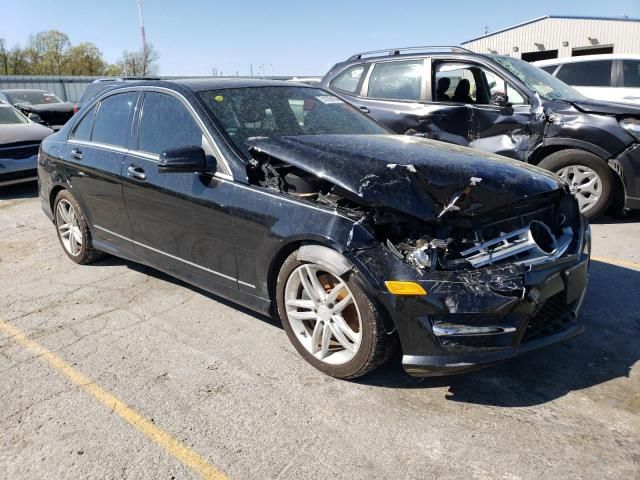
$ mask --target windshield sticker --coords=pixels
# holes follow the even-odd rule
[[[220,95],[216,95],[214,98],[214,99],[216,102],[220,102],[224,101],[224,96]]]
[[[316,96],[316,99],[320,101],[325,104],[339,104],[344,103],[340,99],[332,95],[324,95],[322,96]]]

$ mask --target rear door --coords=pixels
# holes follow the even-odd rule
[[[425,59],[398,60],[378,62],[371,65],[364,81],[361,96],[354,102],[360,109],[399,134],[412,133],[421,131],[421,124],[422,120],[429,110],[424,101],[424,94],[427,89],[427,81]]]
[[[209,173],[158,172],[159,153],[167,149],[195,145],[203,148],[211,165],[211,174],[217,169],[213,145],[204,127],[186,101],[168,90],[144,92],[137,131],[136,147],[127,154],[124,161],[124,198],[131,222],[136,253],[150,263],[175,272],[184,277],[185,272],[194,277],[196,283],[208,282],[214,290],[215,284],[237,288],[237,274],[231,209],[226,206],[232,183],[220,182]]]
[[[80,203],[90,223],[94,242],[98,248],[122,254],[132,253],[131,231],[124,205],[121,174],[125,154],[131,138],[131,128],[138,92],[127,92],[108,96],[86,112],[72,132],[64,149],[65,171],[72,192]]]

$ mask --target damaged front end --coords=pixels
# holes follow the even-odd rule
[[[582,332],[575,321],[586,287],[590,245],[588,225],[579,212],[577,205],[562,182],[540,169],[468,149],[415,138],[380,136],[327,136],[250,140],[249,181],[334,210],[354,222],[343,252],[365,273],[375,294],[385,308],[401,340],[405,368],[413,375],[439,375],[469,370],[509,358],[521,352],[567,338]],[[385,288],[386,281],[419,283],[426,295],[397,295]],[[366,237],[370,242],[355,241]]]

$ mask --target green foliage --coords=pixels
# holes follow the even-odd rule
[[[157,72],[157,63],[158,55],[151,46],[144,52],[123,52],[122,58],[115,64],[110,64],[103,59],[102,53],[96,45],[90,42],[83,42],[73,46],[65,33],[55,30],[44,31],[30,36],[26,46],[15,45],[10,48],[6,45],[5,39],[0,38],[0,75],[80,75],[103,76],[134,75],[148,75]]]

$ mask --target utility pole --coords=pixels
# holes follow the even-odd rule
[[[138,12],[141,35],[143,53],[146,55],[148,49],[146,39],[143,16],[142,1],[143,0],[136,0]]]

